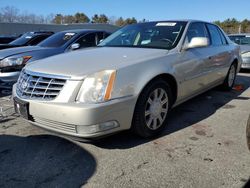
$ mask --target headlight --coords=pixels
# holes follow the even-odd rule
[[[22,57],[14,58],[9,57],[11,58],[6,58],[0,61],[0,67],[16,66],[25,64],[32,56],[26,56]]]
[[[88,76],[84,79],[83,83],[79,92],[76,100],[77,102],[90,103],[98,103],[102,102],[107,101],[111,98],[111,94],[113,89],[114,81],[115,83],[116,71],[114,70],[105,70]]]
[[[246,52],[242,54],[242,57],[246,57],[244,58],[250,57],[250,52]]]

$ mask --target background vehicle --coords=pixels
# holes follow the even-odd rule
[[[241,66],[241,68],[248,69],[250,69],[250,34],[233,34],[229,35],[229,38],[234,42],[239,45],[240,45],[241,52],[242,56],[243,62]]]
[[[1,50],[0,53],[0,80],[7,82],[14,82],[18,79],[19,72],[24,66],[27,63],[44,58],[62,53],[71,51],[83,48],[96,46],[99,42],[111,34],[107,32],[100,30],[89,30],[83,29],[85,30],[71,30],[67,31],[59,32],[46,39],[40,43],[36,46],[23,47]]]
[[[132,128],[134,132],[143,137],[150,137],[159,134],[166,126],[168,113],[171,108],[199,94],[219,85],[227,91],[233,87],[237,72],[240,70],[241,60],[239,46],[232,42],[218,26],[209,23],[189,20],[191,21],[165,21],[141,23],[124,27],[108,37],[96,48],[58,55],[29,64],[23,69],[18,81],[13,88],[13,95],[16,111],[33,124],[61,134],[81,138],[93,138]]]
[[[54,32],[46,31],[39,31],[37,32],[29,32],[24,34],[20,37],[14,40],[8,44],[0,44],[0,50],[3,49],[18,47],[25,46],[32,46],[36,45],[53,34],[54,34]]]
[[[18,38],[17,36],[4,36],[0,35],[0,44],[7,44]]]

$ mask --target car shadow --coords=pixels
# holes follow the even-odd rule
[[[243,187],[244,188],[249,188],[250,186],[250,178]]]
[[[94,173],[96,168],[96,160],[89,152],[69,141],[62,138],[49,135],[43,135],[22,137],[7,135],[0,135],[0,187],[79,187],[85,184]]]
[[[222,91],[218,88],[215,88],[196,97],[180,105],[175,108],[169,113],[167,126],[163,133],[157,137],[158,138],[166,136],[177,131],[179,131],[187,127],[194,125],[203,120],[214,114],[218,109],[223,108],[228,109],[236,107],[227,103],[234,99],[241,100],[250,100],[250,97],[244,97],[240,96],[244,91],[250,87],[250,77],[242,75],[238,75],[235,87],[232,91],[228,92]],[[93,143],[98,147],[109,149],[126,149],[140,145],[156,139],[156,138],[148,139],[140,138],[128,131],[125,131],[109,137],[104,138]]]

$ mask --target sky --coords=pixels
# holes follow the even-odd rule
[[[123,18],[134,17],[138,20],[142,20],[144,18],[151,21],[156,20],[181,19],[197,19],[207,21],[215,21],[219,20],[222,21],[228,18],[236,18],[237,20],[250,19],[250,0],[174,0],[125,0],[121,1],[117,0],[0,0],[0,8],[7,6],[13,6],[17,8],[22,12],[34,13],[38,15],[44,15],[61,13],[65,15],[74,14],[77,12],[83,12],[90,18],[95,14],[105,14],[109,17],[118,17],[122,16]]]

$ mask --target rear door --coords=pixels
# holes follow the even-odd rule
[[[209,48],[209,60],[205,67],[205,71],[209,73],[207,78],[210,82],[210,84],[216,83],[222,81],[227,73],[228,69],[228,65],[230,62],[231,56],[230,54],[232,53],[230,47],[224,35],[218,27],[212,24],[206,24],[210,36],[211,42],[211,44]]]

